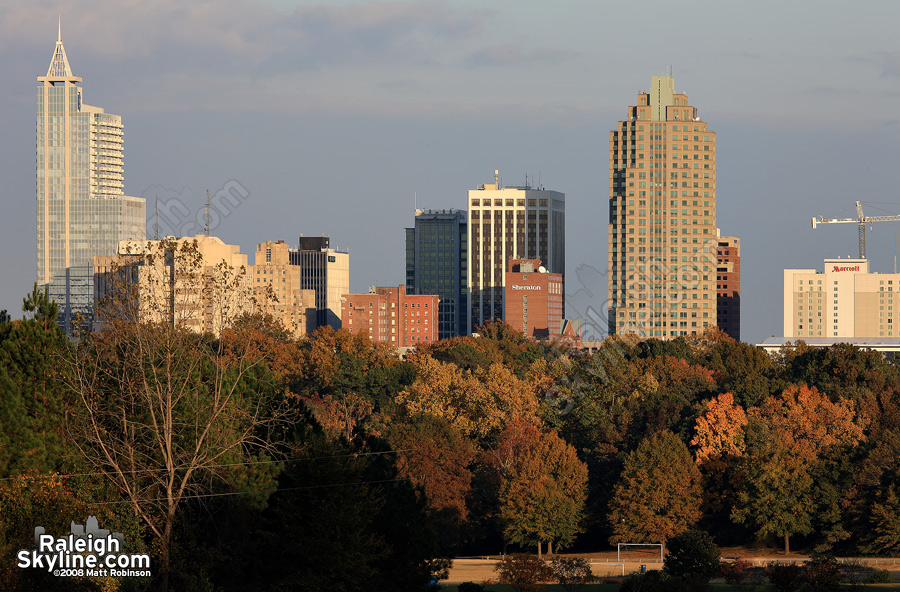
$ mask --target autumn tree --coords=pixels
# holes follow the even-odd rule
[[[766,399],[759,408],[751,408],[748,434],[745,490],[739,496],[739,502],[732,512],[734,521],[754,526],[759,536],[774,535],[783,536],[786,555],[790,550],[790,535],[811,533],[817,506],[817,490],[813,472],[826,451],[841,448],[850,449],[860,442],[864,435],[852,401],[842,400],[834,402],[815,388],[795,385],[784,390],[779,396]]]
[[[663,543],[693,526],[700,518],[701,495],[699,471],[686,446],[679,438],[669,431],[662,431],[644,440],[628,457],[614,492],[608,518],[614,533],[609,542]]]
[[[743,485],[743,472],[740,461],[746,450],[744,431],[748,421],[745,411],[740,405],[735,404],[731,393],[725,393],[705,402],[705,411],[697,420],[691,445],[696,447],[696,460],[703,477],[704,518],[709,527],[715,529],[719,536],[729,536],[734,526],[730,514],[732,509],[737,503],[737,496]]]
[[[746,414],[741,406],[734,404],[734,399],[732,393],[724,393],[713,399],[708,400],[705,404],[706,412],[697,419],[694,438],[690,444],[697,447],[696,457],[698,463],[730,456],[741,456],[744,452],[745,448],[743,436],[743,429],[747,422]]]
[[[271,462],[272,438],[286,423],[279,391],[263,360],[247,348],[243,354],[229,340],[235,337],[225,332],[218,338],[195,330],[198,325],[189,321],[194,314],[213,317],[211,326],[227,328],[226,311],[241,314],[242,308],[228,303],[241,300],[249,289],[241,271],[205,266],[195,250],[183,245],[160,254],[151,251],[110,274],[106,300],[98,308],[99,332],[83,336],[68,359],[66,381],[77,402],[71,412],[70,432],[84,462],[116,488],[155,537],[160,559],[159,583],[162,590],[167,588],[175,522],[186,499],[222,490],[255,493],[260,503],[274,486],[277,465]],[[225,300],[203,303],[220,295]],[[154,278],[154,273],[162,273],[169,278]],[[248,348],[249,340],[237,340]]]
[[[443,419],[428,415],[415,417],[410,423],[397,423],[391,428],[388,438],[393,449],[397,451],[396,461],[398,474],[407,478],[424,492],[429,506],[438,511],[450,511],[462,520],[467,517],[466,497],[471,487],[472,474],[468,467],[475,457],[475,450],[471,443]]]
[[[500,513],[506,539],[521,545],[537,545],[540,556],[543,542],[548,542],[548,551],[552,552],[552,543],[569,544],[580,530],[580,523],[587,492],[587,467],[578,458],[574,448],[561,439],[554,431],[544,432],[534,423],[522,419],[509,426],[501,435],[496,449],[488,453],[488,461],[496,470],[500,478],[499,491]]]
[[[533,417],[537,410],[537,398],[532,385],[518,378],[504,365],[496,363],[485,369],[478,368],[473,371],[462,370],[452,363],[441,362],[427,355],[416,355],[412,361],[417,377],[411,386],[398,394],[396,400],[408,415],[428,414],[443,418],[465,435],[478,439],[497,433],[506,425],[519,418]]]

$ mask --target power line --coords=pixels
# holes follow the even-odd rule
[[[355,485],[362,485],[388,483],[404,481],[408,481],[412,479],[409,477],[405,478],[400,478],[371,481],[364,481],[322,485],[293,487],[276,489],[272,494],[288,491],[306,490]],[[254,494],[262,493],[258,491],[241,491],[239,492],[228,492],[204,494],[182,495],[179,500],[191,499],[221,497]],[[126,503],[130,504],[135,502],[130,500],[123,500],[99,502],[87,502],[87,505],[95,505],[93,506],[120,504]],[[168,501],[167,498],[140,499],[139,502],[147,502]]]
[[[251,461],[210,465],[202,465],[199,469],[220,468],[242,466],[300,462],[314,460],[359,457],[392,454],[422,450],[422,447],[375,452],[365,452],[340,455],[330,455],[285,459],[285,460]],[[158,469],[139,469],[123,471],[91,472],[64,474],[41,474],[41,476],[73,477],[90,476],[104,476],[114,473],[119,473],[132,475],[149,474],[166,471],[166,468]],[[12,477],[0,478],[0,481],[11,481],[19,477]]]

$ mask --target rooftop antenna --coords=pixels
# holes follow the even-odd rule
[[[158,213],[158,194],[155,199],[155,240],[159,240],[159,227],[158,220],[159,222]]]
[[[58,42],[61,42],[61,14],[58,14]]]
[[[541,174],[542,172],[539,168],[539,180],[537,188],[542,189],[541,178]]]
[[[414,211],[417,211],[417,192],[414,192]]]
[[[494,175],[495,173],[495,185],[496,183],[498,190],[499,188],[499,170],[495,170]]]
[[[205,231],[207,238],[209,235],[209,210],[210,202],[209,191],[207,188],[207,195],[205,215]]]

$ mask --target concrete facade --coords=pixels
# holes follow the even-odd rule
[[[565,195],[560,192],[525,186],[500,187],[498,172],[494,184],[486,184],[468,192],[468,254],[467,277],[469,303],[467,323],[470,331],[490,321],[502,319],[504,314],[503,297],[508,261],[512,259],[540,259],[550,273],[565,274]]]
[[[254,263],[248,270],[254,297],[260,311],[271,315],[277,320],[296,338],[312,333],[317,325],[316,291],[312,289],[304,289],[301,267],[290,263],[290,249],[283,240],[259,242],[256,248]]]
[[[83,104],[81,78],[72,74],[60,34],[46,76],[39,76],[36,97],[36,148],[37,284],[48,289],[50,297],[59,304],[59,322],[64,331],[71,334],[79,316],[90,324],[94,302],[94,258],[98,256],[115,256],[120,241],[128,239],[142,241],[146,235],[146,205],[144,199],[124,195],[123,163],[124,135],[121,117],[107,113],[102,108]]]
[[[609,135],[608,334],[634,334],[646,338],[670,339],[683,335],[697,334],[716,322],[716,178],[716,135],[699,117],[697,109],[689,104],[687,95],[675,92],[671,76],[653,76],[650,92],[639,92],[637,105],[627,107],[627,115]]]
[[[342,299],[341,318],[342,326],[354,333],[362,333],[369,336],[372,341],[389,343],[398,348],[414,347],[422,343],[435,342],[438,338],[438,323],[439,297],[435,295],[407,295],[405,285],[395,287],[370,287],[369,294],[346,294]]]
[[[558,337],[561,332],[563,313],[563,275],[554,273],[548,273],[541,265],[541,260],[515,259],[509,261],[505,287],[505,312],[504,319],[506,323],[533,339],[546,339]]]
[[[157,240],[120,242],[117,256],[95,256],[93,280],[95,307],[106,307],[110,314],[127,315],[140,322],[162,322],[200,332],[218,335],[242,314],[256,312],[246,254],[240,254],[240,246],[227,244],[217,237],[205,235]],[[104,319],[95,319],[94,327],[98,329]]]

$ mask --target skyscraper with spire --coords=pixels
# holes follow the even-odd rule
[[[144,240],[146,231],[145,199],[123,195],[123,127],[121,117],[82,102],[81,78],[72,73],[62,41],[60,27],[56,44],[46,76],[37,76],[36,120],[37,284],[49,289],[50,297],[60,305],[60,327],[71,334],[80,315],[87,321],[92,317],[94,283],[93,276],[94,256],[114,256],[120,239]]]

